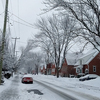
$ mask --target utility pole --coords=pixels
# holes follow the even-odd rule
[[[5,9],[5,10],[4,23],[2,37],[2,44],[1,51],[0,64],[0,85],[1,83],[2,72],[3,60],[4,48],[6,40],[5,42],[5,38],[6,32],[7,18],[8,8],[8,0],[6,0]]]
[[[15,51],[16,52],[16,56],[17,58],[17,53],[20,51]]]
[[[21,38],[19,38],[15,37],[17,38],[13,38],[11,39],[15,39],[14,48],[13,56],[14,55],[15,57],[15,53],[16,45],[16,40],[19,39]]]

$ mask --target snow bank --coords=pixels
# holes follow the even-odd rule
[[[8,88],[11,83],[11,82],[13,78],[12,77],[8,79],[4,78],[4,82],[1,86],[0,84],[0,93],[4,90]]]
[[[83,82],[83,84],[96,87],[100,88],[100,77],[96,77],[98,78],[92,80],[86,81]]]

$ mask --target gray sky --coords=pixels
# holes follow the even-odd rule
[[[17,40],[16,49],[16,51],[18,51],[20,46],[24,46],[25,47],[27,43],[27,40],[32,38],[33,35],[37,33],[37,29],[33,28],[32,27],[32,26],[28,24],[29,23],[32,24],[33,26],[35,22],[36,24],[37,19],[39,19],[40,18],[39,13],[40,15],[43,11],[41,10],[46,7],[45,6],[42,2],[46,0],[9,0],[9,19],[11,34],[11,38],[14,37],[12,38],[18,37],[16,38],[21,38]],[[4,10],[5,0],[0,0],[0,29],[4,28],[3,27],[4,14]],[[51,14],[53,12],[49,12],[47,15],[47,13],[43,15],[40,16],[47,16]],[[14,39],[11,39],[11,42],[14,43]],[[22,23],[25,24],[25,25],[20,24],[18,23]],[[74,49],[74,51],[76,47],[75,45]],[[21,19],[16,18],[18,17]],[[27,21],[25,22],[23,21]],[[27,22],[28,22],[28,23],[25,23]],[[31,26],[29,27],[28,27],[29,26]]]
[[[21,38],[17,40],[17,44],[16,47],[17,51],[20,46],[26,46],[27,42],[28,39],[32,38],[33,35],[37,33],[37,31],[34,27],[33,29],[32,26],[28,24],[29,23],[35,25],[33,24],[36,23],[36,20],[39,19],[40,16],[38,15],[43,11],[41,10],[45,7],[43,3],[44,0],[9,0],[9,20],[11,32],[11,37],[15,38],[16,37],[20,38],[19,37]],[[4,10],[5,0],[0,0],[0,15],[1,13],[0,18],[0,28],[1,30],[3,26],[4,12],[3,14]],[[25,24],[25,25],[19,24],[18,22]],[[13,38],[12,40],[11,40],[13,44],[14,42]],[[17,17],[21,18],[21,20],[17,18]],[[27,22],[29,22],[27,23],[25,23]],[[26,26],[26,25],[28,25],[28,26]],[[25,22],[24,22],[25,21],[27,21]],[[29,26],[31,26],[29,27],[28,27]],[[23,22],[22,19],[23,21],[24,20]]]

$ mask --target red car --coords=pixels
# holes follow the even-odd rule
[[[31,75],[24,75],[22,78],[22,83],[33,83],[33,79]]]

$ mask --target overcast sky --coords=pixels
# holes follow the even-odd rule
[[[38,18],[39,20],[40,15],[38,15],[42,13],[42,9],[46,6],[43,3],[44,0],[9,0],[9,11],[8,16],[9,14],[9,20],[11,32],[11,37],[15,38],[16,37],[20,38],[21,39],[17,39],[17,46],[16,44],[17,48],[16,47],[17,51],[20,46],[25,46],[27,44],[27,40],[31,38],[32,38],[33,35],[37,33],[37,30],[33,27],[32,29],[32,26],[28,24],[29,22],[30,24],[34,25],[34,22],[35,24]],[[5,0],[0,0],[0,29],[2,29],[3,25],[4,14],[3,11],[4,13]],[[14,43],[14,39],[12,39],[12,43]],[[18,17],[21,19],[16,18]],[[42,14],[41,16],[43,16]],[[25,22],[23,21],[27,21]],[[26,22],[27,22],[28,22],[27,24]]]
[[[33,39],[31,38],[35,35],[33,34],[37,34],[37,29],[35,29],[34,24],[40,17],[47,16],[51,14],[51,12],[44,14],[40,16],[40,15],[43,11],[41,10],[46,7],[45,6],[42,2],[46,0],[9,0],[9,14],[8,12],[10,26],[11,34],[11,38],[13,37],[14,38],[19,38],[21,39],[17,39],[16,50],[17,51],[19,51],[19,47],[23,46],[25,47],[27,43],[28,38],[29,39]],[[1,31],[3,27],[4,14],[4,10],[5,2],[7,0],[0,0],[0,27]],[[11,39],[11,42],[14,44],[14,39]],[[75,45],[74,49],[74,51],[76,47]],[[33,25],[28,25],[31,24]],[[79,47],[78,45],[77,47]]]

